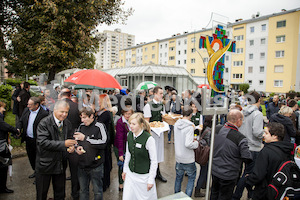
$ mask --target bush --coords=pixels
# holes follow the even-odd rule
[[[12,92],[13,89],[11,85],[0,85],[0,95],[1,99],[0,100],[4,101],[6,103],[7,107],[8,110],[10,108],[10,104],[11,100]]]
[[[240,90],[244,92],[244,94],[247,94],[248,92],[249,87],[250,87],[248,83],[243,83],[245,84],[240,84],[239,86]]]
[[[16,86],[17,84],[21,84],[23,80],[19,79],[8,78],[7,80],[6,78],[6,84],[13,86]],[[31,85],[36,85],[37,86],[38,85],[36,81],[32,80],[28,80],[27,82]]]

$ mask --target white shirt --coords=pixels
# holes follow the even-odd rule
[[[150,159],[150,166],[149,175],[148,184],[155,184],[155,180],[157,168],[158,163],[157,162],[157,156],[155,142],[153,137],[151,136],[150,136],[147,141],[145,147],[148,150]],[[131,156],[131,155],[128,148],[128,140],[126,143],[126,150],[124,166],[123,172],[126,173],[130,170],[129,167],[129,163]],[[134,133],[133,134],[134,138],[136,138],[142,134],[144,130],[142,130],[136,137]]]
[[[55,116],[53,113],[53,115],[54,119],[57,126],[59,127],[59,123],[61,122],[62,127],[63,125],[63,121],[58,120]]]
[[[151,110],[149,103],[148,103],[144,106],[143,110],[144,118],[150,118],[152,117]],[[163,105],[163,111],[161,111],[161,114],[165,114],[165,108]],[[154,99],[153,98],[153,102],[156,104],[161,103],[159,102]]]
[[[127,126],[129,131],[131,131],[130,126],[128,122],[125,118],[126,117],[122,116],[122,121],[124,124],[125,122]]]
[[[34,111],[30,110],[30,114],[29,116],[27,128],[27,132],[26,132],[28,137],[33,138],[34,138],[33,131],[33,125],[36,117],[40,109],[40,106],[38,109]]]

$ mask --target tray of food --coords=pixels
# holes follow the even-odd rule
[[[178,114],[165,114],[162,116],[163,120],[164,121],[170,125],[174,125],[177,120],[182,118],[182,115]]]
[[[162,135],[160,134],[166,131],[169,131],[169,126],[166,122],[154,121],[152,122],[150,122],[151,131],[155,133],[159,136]]]

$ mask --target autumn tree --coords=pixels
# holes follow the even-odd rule
[[[48,82],[54,79],[55,73],[73,67],[87,67],[85,66],[78,66],[83,63],[88,63],[92,65],[95,61],[92,54],[98,47],[100,38],[97,37],[96,28],[99,24],[110,24],[119,22],[124,23],[127,17],[131,15],[133,11],[131,8],[126,10],[123,7],[124,3],[120,0],[27,0],[21,0],[18,7],[14,10],[18,17],[14,25],[14,29],[8,34],[11,42],[10,47],[11,53],[8,60],[9,62],[8,70],[17,74],[34,74],[48,72]]]

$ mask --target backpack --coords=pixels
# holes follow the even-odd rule
[[[299,199],[300,197],[300,170],[299,168],[294,161],[290,160],[289,161],[285,161],[280,164],[278,169],[274,176],[273,177],[270,184],[269,184],[267,189],[268,199],[278,200],[287,199]]]

